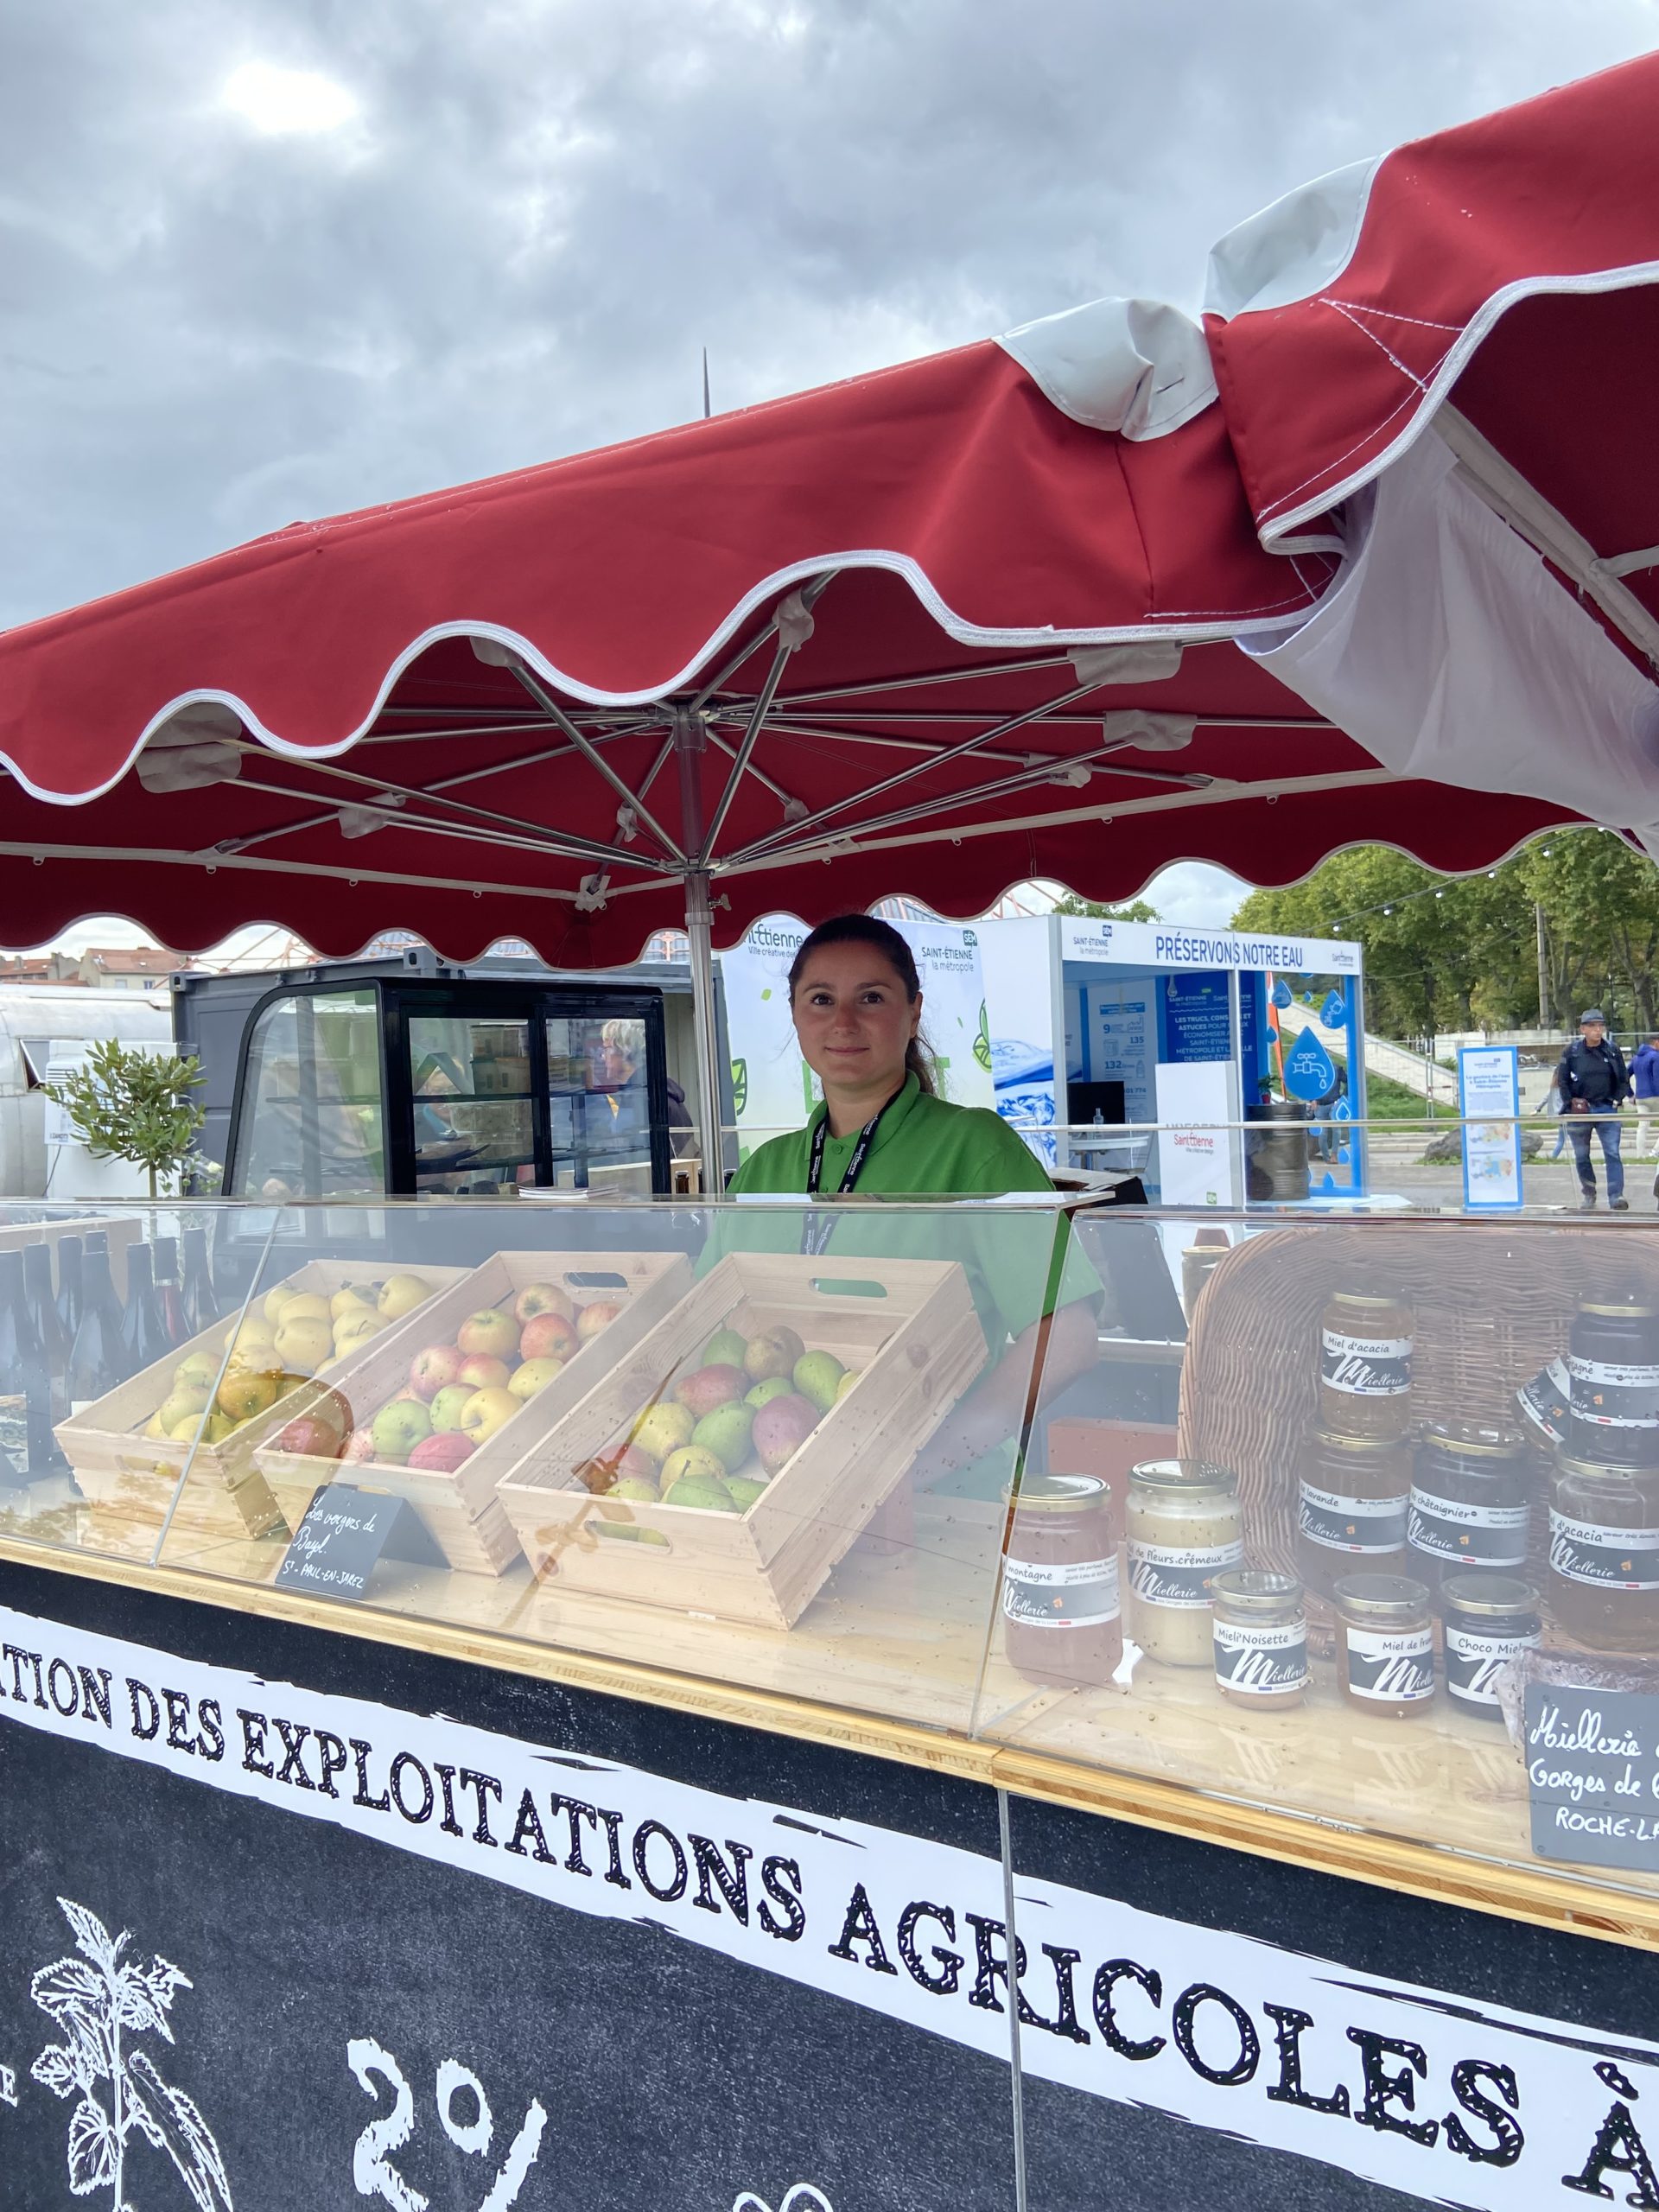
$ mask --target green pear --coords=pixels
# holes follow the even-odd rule
[[[703,1361],[704,1365],[728,1364],[740,1368],[743,1365],[746,1341],[739,1332],[728,1327],[721,1330],[711,1338],[704,1350]]]
[[[755,1409],[746,1403],[729,1403],[702,1417],[693,1432],[692,1446],[713,1453],[726,1471],[735,1472],[749,1457]]]
[[[757,1383],[747,1393],[744,1402],[758,1411],[774,1398],[792,1394],[793,1385],[790,1378],[785,1376],[774,1376]]]
[[[681,1478],[667,1492],[664,1501],[666,1504],[695,1508],[732,1514],[741,1510],[722,1482],[688,1476]]]
[[[761,1495],[767,1486],[765,1481],[751,1479],[734,1474],[727,1478],[726,1488],[740,1510],[746,1512]]]
[[[845,1370],[842,1363],[828,1351],[818,1350],[806,1352],[795,1363],[792,1379],[795,1389],[821,1413],[827,1412],[835,1402]]]

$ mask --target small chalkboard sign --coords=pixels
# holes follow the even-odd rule
[[[277,1586],[297,1588],[351,1600],[365,1599],[374,1569],[383,1558],[421,1566],[442,1566],[445,1559],[413,1508],[399,1497],[348,1484],[333,1483],[319,1487],[293,1536],[274,1580]]]
[[[1533,1850],[1538,1856],[1627,1869],[1659,1871],[1659,1694],[1543,1682],[1526,1686],[1524,1716]]]

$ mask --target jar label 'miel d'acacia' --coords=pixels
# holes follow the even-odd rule
[[[1574,1419],[1598,1426],[1614,1427],[1649,1427],[1659,1426],[1659,1367],[1610,1363],[1572,1355],[1568,1360],[1572,1412]]]
[[[1325,1387],[1343,1394],[1367,1397],[1388,1397],[1406,1394],[1410,1389],[1413,1341],[1410,1338],[1389,1339],[1357,1337],[1327,1329],[1322,1331],[1321,1380]]]
[[[1406,1497],[1357,1498],[1301,1483],[1300,1529],[1310,1541],[1346,1554],[1388,1553],[1400,1550],[1406,1542],[1407,1504]]]
[[[1562,1579],[1589,1586],[1639,1592],[1659,1591],[1659,1529],[1639,1529],[1606,1526],[1574,1520],[1552,1509],[1550,1516],[1550,1567]]]
[[[1058,1629],[1084,1628],[1116,1622],[1121,1612],[1118,1563],[1116,1554],[1106,1559],[1060,1564],[1036,1564],[1008,1559],[1005,1564],[1001,1607],[1007,1620],[1023,1626]]]
[[[1490,1566],[1521,1566],[1526,1561],[1529,1509],[1524,1503],[1517,1505],[1478,1504],[1442,1497],[1413,1486],[1409,1501],[1408,1540],[1414,1549],[1438,1559]]]
[[[1433,1694],[1434,1681],[1432,1632],[1427,1627],[1395,1631],[1368,1630],[1349,1626],[1346,1632],[1349,1687],[1355,1696],[1389,1703],[1411,1702],[1428,1699]]]
[[[1131,1587],[1138,1599],[1151,1605],[1184,1610],[1199,1610],[1211,1605],[1211,1584],[1217,1574],[1243,1562],[1243,1541],[1236,1541],[1210,1547],[1173,1547],[1131,1541],[1128,1548]]]
[[[1306,1620],[1257,1624],[1216,1621],[1213,1630],[1216,1680],[1222,1688],[1246,1695],[1274,1696],[1306,1687],[1308,1677]]]

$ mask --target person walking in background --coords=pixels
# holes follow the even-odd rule
[[[1645,1039],[1633,1055],[1630,1068],[1638,1124],[1637,1153],[1651,1153],[1659,1133],[1659,1031]]]
[[[1581,1014],[1579,1036],[1569,1042],[1557,1067],[1555,1083],[1573,1150],[1581,1192],[1580,1211],[1593,1211],[1597,1202],[1597,1185],[1591,1157],[1591,1136],[1599,1133],[1606,1169],[1609,1205],[1615,1210],[1627,1210],[1620,1146],[1619,1108],[1630,1089],[1630,1077],[1618,1044],[1606,1035],[1603,1010],[1593,1007]]]

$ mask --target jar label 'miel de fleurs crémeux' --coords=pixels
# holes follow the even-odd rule
[[[1117,1621],[1121,1612],[1118,1560],[1116,1554],[1095,1560],[1038,1564],[1008,1559],[1005,1564],[1001,1607],[1008,1621],[1025,1626],[1060,1630],[1096,1626]]]
[[[1150,1605],[1184,1610],[1207,1608],[1211,1599],[1211,1584],[1217,1574],[1243,1562],[1243,1541],[1236,1539],[1220,1545],[1197,1547],[1162,1546],[1132,1540],[1128,1547],[1130,1584],[1137,1598]]]
[[[1325,1328],[1321,1331],[1321,1381],[1326,1388],[1344,1395],[1365,1397],[1393,1397],[1408,1393],[1411,1385],[1412,1338],[1362,1338]]]

